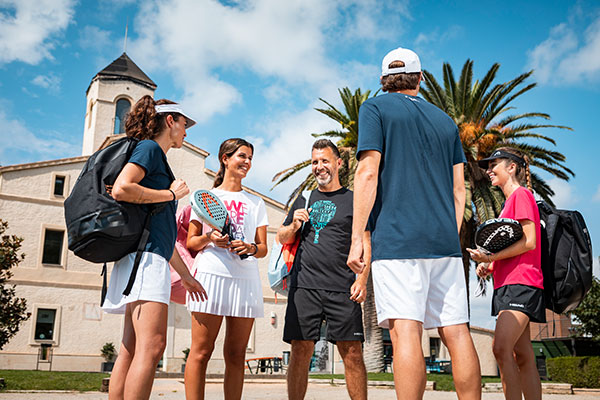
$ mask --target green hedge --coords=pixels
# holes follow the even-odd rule
[[[571,383],[574,387],[585,388],[600,388],[600,357],[562,357],[547,359],[547,370],[550,377],[554,382],[558,382]]]

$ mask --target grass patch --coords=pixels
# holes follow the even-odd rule
[[[106,373],[80,372],[55,372],[43,371],[21,370],[0,370],[0,377],[5,379],[6,386],[5,390],[62,390],[85,391],[99,391],[102,383],[102,379],[111,376]]]
[[[455,391],[452,375],[451,374],[433,373],[427,373],[427,381],[436,381],[436,390],[447,391]],[[368,380],[373,381],[393,381],[393,373],[368,373]],[[344,374],[311,374],[309,378],[320,379],[344,379]],[[482,383],[495,382],[500,382],[500,377],[482,377]]]

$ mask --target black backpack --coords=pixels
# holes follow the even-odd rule
[[[578,211],[558,210],[543,201],[537,202],[540,215],[541,225],[541,257],[544,282],[545,303],[547,308],[559,314],[573,310],[579,305],[592,285],[592,270],[593,260],[590,236],[583,217]]]
[[[83,168],[69,196],[64,203],[64,207],[68,238],[68,248],[78,257],[94,263],[105,263],[102,270],[103,282],[101,303],[104,302],[107,286],[106,263],[117,261],[129,253],[136,252],[133,269],[123,295],[129,295],[134,282],[140,260],[148,239],[151,216],[162,210],[166,203],[143,205],[115,201],[111,195],[112,187],[117,177],[128,161],[139,140],[129,137],[125,137],[96,152],[90,156]],[[173,180],[171,170],[167,166]]]

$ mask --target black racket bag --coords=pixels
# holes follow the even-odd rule
[[[117,177],[128,161],[138,142],[135,138],[125,137],[96,152],[88,158],[70,194],[64,203],[64,207],[68,238],[68,248],[77,256],[92,263],[104,263],[102,274],[104,278],[102,293],[102,303],[106,292],[106,262],[117,261],[129,253],[137,252],[134,267],[124,294],[128,295],[133,284],[141,256],[148,239],[150,216],[163,209],[164,205],[141,205],[115,201],[111,195],[112,187]]]
[[[556,209],[543,201],[537,202],[540,215],[541,225],[541,248],[542,266],[546,307],[559,314],[573,310],[579,305],[592,286],[592,268],[593,262],[591,242],[589,233],[582,215],[577,211],[562,210]]]

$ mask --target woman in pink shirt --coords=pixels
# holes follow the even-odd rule
[[[489,157],[480,161],[480,166],[487,169],[492,185],[500,187],[507,199],[499,217],[515,219],[523,226],[523,237],[517,242],[505,249],[493,254],[485,254],[478,250],[468,249],[473,260],[479,263],[477,267],[477,275],[484,278],[492,272],[494,283],[494,292],[492,302],[492,315],[497,316],[493,350],[500,370],[505,399],[521,399],[522,393],[526,399],[541,399],[541,384],[530,339],[530,322],[545,322],[545,308],[543,294],[543,277],[541,268],[540,219],[536,202],[531,191],[531,181],[528,158],[516,150],[504,147],[498,149]],[[521,185],[526,182],[527,188]]]

